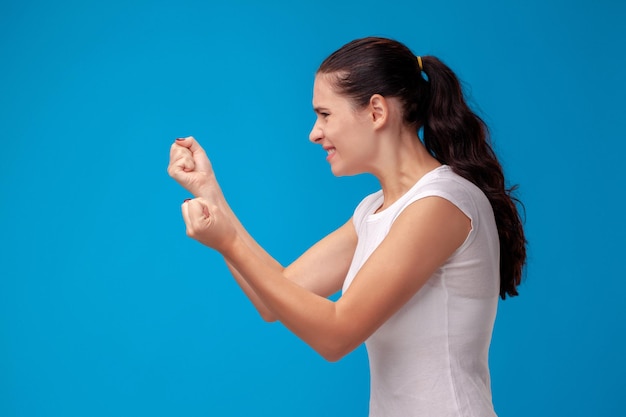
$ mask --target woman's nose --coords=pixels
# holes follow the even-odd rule
[[[323,138],[323,134],[322,130],[318,127],[318,123],[316,122],[313,126],[311,131],[309,135],[309,140],[314,143],[318,142]]]

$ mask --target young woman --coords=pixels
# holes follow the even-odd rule
[[[192,137],[177,139],[171,148],[169,174],[197,198],[183,202],[182,211],[189,236],[222,253],[233,275],[265,320],[279,320],[329,361],[336,361],[365,341],[371,368],[370,416],[494,416],[487,357],[499,297],[516,296],[525,260],[525,238],[515,202],[505,184],[502,169],[489,143],[485,124],[466,105],[459,82],[451,70],[434,56],[416,57],[406,46],[385,38],[366,38],[350,42],[327,58],[318,69],[314,84],[313,105],[317,118],[309,139],[324,148],[332,171],[336,176],[371,172],[380,182],[382,190],[364,198],[349,221],[309,249],[292,264],[284,268],[250,237],[226,202],[205,152]],[[335,302],[326,298],[341,289],[343,295]]]

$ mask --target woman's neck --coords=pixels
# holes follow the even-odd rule
[[[421,178],[427,173],[440,166],[440,162],[430,155],[415,133],[405,129],[401,134],[387,140],[383,139],[382,143],[388,146],[381,146],[381,156],[377,168],[372,172],[380,182],[384,197],[383,205],[378,210],[382,210],[395,202],[403,195]]]

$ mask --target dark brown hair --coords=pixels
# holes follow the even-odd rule
[[[423,129],[423,142],[428,151],[440,162],[449,166],[458,174],[477,185],[487,196],[494,211],[500,242],[500,298],[518,295],[517,287],[521,282],[523,267],[526,260],[526,241],[522,223],[516,204],[522,204],[512,195],[516,187],[506,187],[502,168],[490,144],[488,130],[483,120],[472,111],[467,104],[458,78],[446,65],[434,56],[421,56],[421,68],[417,58],[406,46],[394,40],[370,37],[350,42],[329,56],[320,66],[318,73],[333,75],[332,82],[337,92],[349,98],[359,107],[367,105],[373,94],[397,98],[402,102],[405,122],[417,130]]]

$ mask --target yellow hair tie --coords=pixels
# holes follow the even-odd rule
[[[417,59],[420,71],[423,71],[423,67],[422,60],[421,56],[417,56]]]

